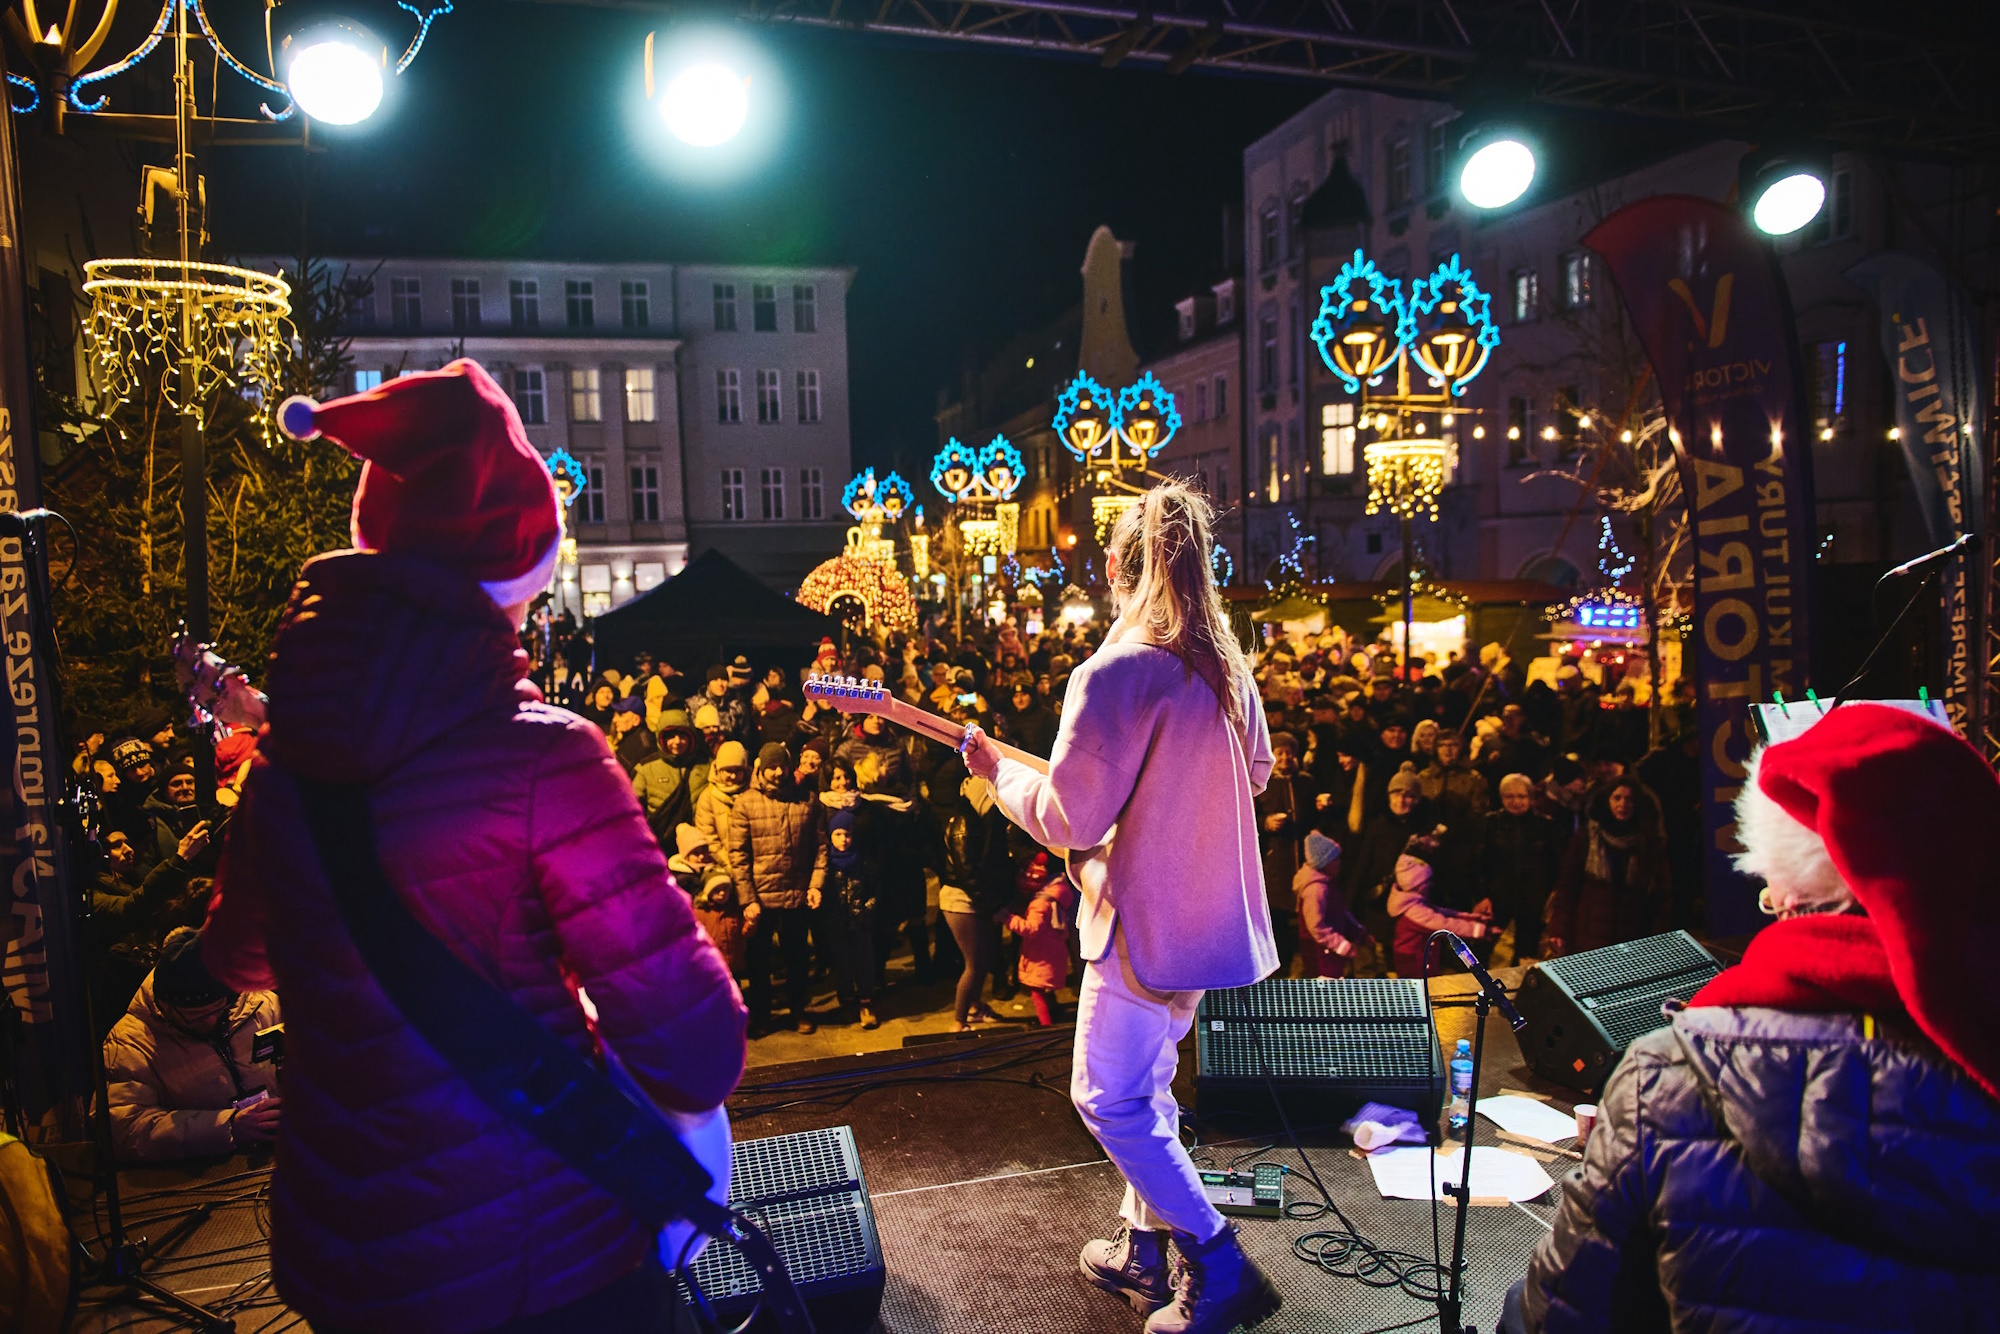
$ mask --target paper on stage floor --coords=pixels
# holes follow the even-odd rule
[[[1456,1152],[1436,1154],[1436,1177],[1426,1187],[1433,1155],[1427,1147],[1404,1146],[1368,1155],[1368,1163],[1382,1197],[1418,1200],[1445,1198],[1437,1183],[1449,1181],[1456,1185],[1464,1168]],[[1554,1184],[1539,1162],[1527,1155],[1492,1147],[1476,1147],[1473,1152],[1470,1194],[1476,1199],[1504,1198],[1517,1203],[1544,1195]]]
[[[1502,1095],[1479,1100],[1478,1112],[1506,1131],[1551,1144],[1557,1144],[1576,1137],[1576,1123],[1573,1115],[1534,1099],[1515,1095]]]

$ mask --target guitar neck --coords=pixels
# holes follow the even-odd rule
[[[955,749],[959,746],[964,734],[964,727],[899,699],[890,699],[884,716],[890,721],[908,730]],[[989,742],[1005,757],[1026,765],[1044,775],[1049,774],[1050,762],[1040,757],[989,737]]]

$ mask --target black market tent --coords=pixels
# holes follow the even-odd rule
[[[840,623],[775,591],[714,548],[703,552],[672,578],[593,620],[596,667],[631,671],[636,654],[644,650],[690,674],[741,653],[759,668],[776,665],[794,668],[810,664],[821,637],[840,638]]]

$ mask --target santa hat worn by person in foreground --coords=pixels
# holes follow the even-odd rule
[[[289,399],[279,409],[280,426],[292,438],[306,441],[323,435],[365,461],[350,511],[352,540],[358,548],[423,558],[470,573],[500,608],[527,601],[548,587],[561,542],[560,504],[550,473],[526,437],[512,401],[477,362],[461,358],[438,371],[406,375],[359,394],[317,404],[302,396]]]
[[[1843,703],[1801,736],[1756,751],[1738,802],[1739,869],[1766,879],[1759,904],[1781,918],[1754,937],[1740,964],[1724,971],[1693,997],[1690,1006],[1761,1006],[1803,1012],[1907,1013],[1918,1028],[1992,1096],[2000,1097],[2000,1042],[1980,987],[1989,968],[1981,929],[2000,860],[2000,779],[1963,738],[1913,712],[1879,703]]]

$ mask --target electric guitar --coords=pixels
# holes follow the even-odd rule
[[[901,727],[956,750],[960,748],[967,728],[898,698],[882,683],[846,677],[812,676],[803,685],[806,697],[818,704],[845,713],[865,713],[878,715]],[[1105,862],[1103,854],[1111,839],[1107,837],[1105,844],[1093,849],[1049,849],[1065,861],[1072,883],[1093,895],[1102,891]],[[1050,773],[1050,761],[989,737],[988,741],[1002,756],[1025,765],[1046,776]]]

